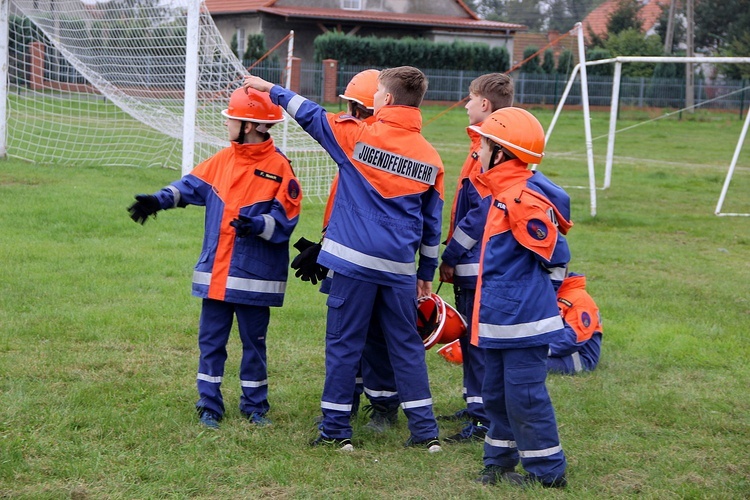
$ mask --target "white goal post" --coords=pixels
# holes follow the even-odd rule
[[[64,166],[96,166],[167,167],[188,173],[194,166],[229,144],[221,110],[226,108],[231,93],[249,73],[222,37],[202,0],[0,0],[0,155],[36,162]],[[326,199],[336,166],[322,148],[291,119],[270,129],[278,147],[290,158],[307,197]],[[253,71],[268,80],[288,85],[294,36],[290,32],[288,53],[273,55],[276,60]]]
[[[750,63],[750,57],[711,57],[699,56],[687,57],[665,56],[620,56],[615,58],[586,61],[584,56],[579,59],[585,64],[577,64],[573,70],[558,104],[546,134],[547,141],[552,132],[574,82],[580,71],[581,78],[581,88],[586,139],[586,146],[589,177],[590,207],[591,216],[596,216],[596,193],[597,189],[594,174],[593,144],[591,131],[588,90],[586,82],[586,67],[604,64],[614,64],[614,72],[610,110],[610,115],[604,181],[601,189],[608,189],[611,184],[611,175],[613,163],[616,132],[616,124],[619,106],[619,93],[622,69],[622,64],[639,62],[648,63],[680,63],[743,64]],[[750,112],[746,112],[746,116],[714,213],[718,216],[750,216],[748,213],[722,213],[722,208],[750,123]],[[579,46],[582,46],[582,34],[579,28]]]

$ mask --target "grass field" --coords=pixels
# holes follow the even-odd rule
[[[323,383],[325,299],[311,284],[290,280],[284,308],[273,310],[268,340],[272,427],[255,428],[239,417],[237,368],[241,346],[233,333],[223,389],[228,412],[218,433],[201,429],[194,412],[199,300],[190,296],[190,273],[201,248],[203,211],[196,207],[165,212],[140,227],[125,212],[135,193],[154,191],[178,177],[174,170],[100,167],[66,168],[0,161],[0,408],[0,498],[468,498],[745,498],[750,496],[750,217],[715,217],[713,213],[742,124],[736,115],[702,113],[652,122],[619,134],[611,189],[598,191],[598,216],[589,216],[588,182],[581,112],[564,112],[555,128],[541,169],[558,184],[570,187],[575,225],[568,236],[574,257],[570,269],[587,274],[589,289],[601,308],[605,327],[602,362],[595,372],[576,377],[551,376],[548,380],[569,465],[566,491],[516,490],[509,486],[485,487],[472,482],[481,468],[481,444],[445,445],[441,455],[401,447],[409,432],[402,414],[397,426],[381,436],[367,432],[363,415],[354,424],[356,452],[349,454],[309,448]],[[459,108],[426,125],[424,133],[440,150],[447,172],[445,227],[458,171],[467,151],[465,112]],[[461,369],[442,360],[434,348],[426,353],[437,414],[461,408]],[[725,212],[750,212],[750,152],[744,151],[725,203]],[[306,201],[295,237],[315,238],[322,218],[323,204]],[[649,120],[647,113],[622,111],[619,128]],[[592,118],[594,138],[606,134],[608,113],[595,113]],[[605,139],[594,140],[598,182],[601,186]],[[441,433],[455,433],[462,424],[441,422]],[[546,126],[552,112],[533,110]],[[449,284],[440,293],[453,303]],[[426,109],[426,122],[441,110]]]

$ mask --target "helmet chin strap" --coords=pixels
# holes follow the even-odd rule
[[[488,170],[489,170],[495,167],[495,160],[497,157],[498,153],[502,153],[502,149],[500,145],[494,144],[492,152],[489,161]]]
[[[246,122],[244,121],[240,121],[240,125],[241,124],[238,136],[237,141],[240,145],[244,143],[245,133],[245,126]]]

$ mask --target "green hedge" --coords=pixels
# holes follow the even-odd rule
[[[402,39],[351,36],[338,32],[329,32],[317,37],[314,42],[315,59],[319,62],[325,59],[334,59],[343,65],[353,65],[377,67],[393,67],[407,65],[423,68],[436,68],[452,70],[487,71],[507,71],[510,67],[510,55],[505,47],[491,48],[485,44],[456,41],[452,43],[441,43],[407,37]]]

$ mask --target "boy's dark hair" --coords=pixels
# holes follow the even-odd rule
[[[371,117],[374,111],[356,102],[352,101],[348,101],[348,112],[353,116],[360,119],[365,119]]]
[[[512,79],[507,74],[497,73],[490,73],[478,77],[472,81],[469,87],[469,92],[488,100],[492,106],[492,111],[512,106],[514,97],[514,87]]]
[[[423,72],[416,68],[409,66],[401,66],[380,71],[379,81],[388,93],[392,94],[393,99],[392,105],[399,105],[415,107],[420,106],[427,90],[428,81]]]

